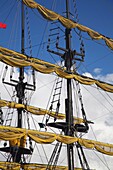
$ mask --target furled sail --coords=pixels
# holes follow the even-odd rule
[[[82,146],[86,148],[94,149],[95,150],[104,154],[108,155],[113,156],[113,144],[109,144],[92,140],[85,139],[81,138],[73,137],[57,134],[52,133],[48,132],[43,132],[35,130],[30,130],[21,128],[17,128],[5,126],[0,126],[0,140],[11,141],[18,140],[16,139],[20,140],[25,137],[25,139],[27,135],[29,137],[37,143],[46,144],[53,143],[54,141],[58,141],[63,143],[65,144],[78,143]],[[24,141],[23,142],[24,144]]]
[[[32,106],[21,104],[14,102],[12,102],[4,100],[0,100],[0,107],[6,107],[19,109],[21,109],[19,108],[24,109],[29,112],[36,115],[45,115],[47,114],[52,117],[59,119],[65,119],[65,114],[60,113],[57,115],[56,116],[56,112],[52,111],[51,112],[48,110]],[[78,118],[74,117],[74,123],[79,123],[77,124],[83,123],[86,121],[81,118]],[[92,121],[88,121],[89,123]]]
[[[17,163],[7,162],[0,162],[0,169],[5,170],[11,169],[14,170],[19,170],[21,166],[21,165]]]
[[[61,24],[65,27],[69,29],[74,28],[76,28],[82,31],[87,32],[89,36],[93,39],[94,39],[98,40],[103,39],[108,47],[113,50],[113,40],[107,37],[106,37],[103,35],[87,27],[77,23],[62,16],[44,7],[37,3],[33,0],[23,0],[24,4],[31,8],[36,8],[39,12],[45,19],[54,21],[55,20],[59,20]]]
[[[42,73],[49,74],[54,72],[59,76],[63,78],[70,79],[74,79],[79,82],[86,85],[91,85],[95,84],[102,89],[108,92],[109,92],[113,93],[113,85],[100,81],[81,75],[72,72],[70,73],[66,72],[65,68],[61,68],[61,67],[54,64],[48,63],[50,62],[45,62],[45,61],[34,58],[31,58],[25,55],[15,52],[16,51],[5,49],[7,48],[0,47],[0,61],[1,61],[11,66],[18,67],[24,67],[29,66],[33,67],[36,71],[38,71]]]
[[[30,164],[28,165],[26,164],[22,166],[25,170],[31,170],[35,168],[37,169],[35,170],[46,170],[47,169],[47,165],[41,164]],[[57,166],[56,165],[55,170],[68,170],[68,167],[64,166]],[[74,168],[74,170],[82,170],[82,168]],[[52,170],[53,166],[52,168],[52,165],[50,170]]]
[[[15,163],[9,162],[0,162],[0,168],[3,170],[9,170],[7,169],[15,170],[19,170],[21,168],[25,170],[34,170],[32,169],[37,170],[46,170],[47,166],[46,164],[38,164],[34,163],[24,164]],[[68,170],[68,167],[64,166],[56,166],[56,168],[54,169],[59,170]],[[83,170],[80,168],[74,168],[74,170]],[[52,166],[51,165],[51,170],[52,170]]]

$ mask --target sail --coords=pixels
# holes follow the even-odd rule
[[[4,100],[0,100],[0,107],[6,107],[20,109],[20,108],[25,110],[35,115],[46,115],[46,114],[50,116],[61,120],[65,119],[65,114],[59,113],[56,115],[56,112],[47,110],[45,109],[40,108],[32,106],[21,104],[14,102]],[[81,118],[74,117],[74,123],[78,123],[78,124],[86,122],[84,121],[86,120],[84,120]],[[92,121],[86,121],[88,122],[90,123]]]
[[[78,143],[82,146],[89,149],[93,149],[104,154],[108,155],[113,156],[113,144],[109,144],[92,140],[85,139],[81,138],[73,137],[57,134],[52,133],[48,132],[43,132],[35,130],[32,130],[20,128],[10,127],[4,126],[0,126],[0,140],[11,141],[20,140],[27,137],[25,136],[28,136],[29,137],[37,143],[44,144],[49,144],[55,142],[53,141],[57,141],[61,142],[65,144]],[[25,144],[23,139],[23,144],[21,141],[21,145]]]
[[[0,47],[0,61],[1,61],[11,66],[18,67],[24,67],[29,66],[33,67],[36,71],[38,71],[42,73],[49,74],[54,72],[59,76],[63,78],[70,79],[74,79],[79,82],[86,85],[91,85],[95,84],[102,89],[108,92],[109,92],[113,93],[113,85],[94,79],[81,75],[71,72],[70,73],[66,72],[65,68],[63,68],[54,64],[48,63],[50,62],[45,62],[45,61],[34,58],[31,58],[25,55],[15,52],[16,51],[5,49],[7,48]]]
[[[20,164],[11,162],[0,162],[0,169],[5,170],[11,169],[14,170],[19,170],[21,166]]]
[[[34,170],[32,169],[41,170],[46,170],[47,166],[46,164],[39,164],[33,163],[27,164],[23,164],[8,162],[0,162],[0,167],[2,170],[6,170],[10,168],[12,170],[20,170],[18,169],[23,168],[25,170]],[[68,167],[66,166],[56,166],[56,168],[54,169],[59,170],[68,170]],[[82,170],[82,168],[74,168],[74,170]],[[53,166],[52,165],[50,170],[52,170]]]
[[[87,32],[89,36],[93,39],[94,39],[98,40],[103,39],[108,47],[113,50],[113,40],[110,38],[106,37],[103,35],[87,27],[77,23],[58,14],[46,8],[32,0],[23,0],[24,3],[31,8],[36,8],[39,12],[45,19],[53,21],[55,20],[59,20],[63,26],[69,29],[74,28],[76,28],[84,32]]]

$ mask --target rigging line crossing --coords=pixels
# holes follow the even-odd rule
[[[52,170],[55,170],[58,162],[59,156],[61,151],[62,145],[62,144],[61,142],[58,150],[58,151],[56,155],[55,161],[54,161]]]
[[[57,78],[57,76],[54,81],[51,82],[54,82],[53,88],[52,88],[50,96],[47,104],[46,109],[46,111],[49,106],[50,102],[50,101],[54,88]],[[44,121],[45,115],[44,115],[42,120],[42,124]],[[46,85],[47,85],[47,84],[46,83]],[[44,86],[45,86],[45,85],[44,84]],[[46,118],[47,120],[47,117]]]
[[[58,77],[55,84],[53,97],[52,98],[51,104],[49,110],[50,114],[54,109],[56,112],[55,116],[56,115],[57,116],[59,112],[60,104],[60,99],[62,87],[62,84],[63,80],[62,79]],[[50,117],[49,115],[46,119],[46,125],[48,122]],[[56,118],[53,120],[56,121]]]
[[[6,126],[11,126],[12,120],[13,122],[14,109],[13,107],[12,112],[9,108],[6,114],[5,125]],[[15,95],[14,96],[15,90],[11,98],[13,102],[14,101],[16,100],[16,96]]]
[[[88,67],[89,67],[94,64],[108,56],[112,53],[113,53],[112,51],[110,52],[96,60],[94,61],[96,62],[93,62],[87,65],[83,65],[85,64],[83,62],[82,64],[84,67],[86,71],[90,73],[89,69],[88,71]],[[81,70],[83,74],[85,72]]]
[[[78,124],[75,125],[75,129],[79,132],[81,131],[81,132],[86,133],[88,132],[89,128],[89,126],[87,120],[86,115],[83,104],[81,92],[80,85],[77,81],[76,83],[76,87],[77,95],[79,99],[81,111],[84,122],[85,120],[84,125],[76,123]],[[82,132],[79,128],[81,128],[79,127],[84,128],[81,130],[83,130]],[[74,82],[73,85],[74,87]]]
[[[61,150],[62,146],[62,143],[61,142],[57,142],[51,156],[47,166],[46,170],[51,170],[49,169],[55,170],[58,160]],[[56,156],[55,157],[55,155],[56,155]]]
[[[18,29],[17,29],[19,25],[18,19],[20,15],[20,2],[19,4],[18,2],[17,6],[16,10],[17,9],[13,17],[12,28],[10,34],[10,36],[8,42],[8,47],[11,47],[9,46],[13,45],[13,48],[17,47],[16,46],[17,41],[14,40],[17,40]],[[10,43],[14,43],[12,44]]]
[[[85,168],[81,158],[81,156],[78,148],[76,144],[76,146],[78,155],[81,166],[83,169],[84,170]]]
[[[82,146],[78,143],[76,146],[78,154],[80,161],[80,163],[83,169],[85,169],[86,166],[87,170],[91,170],[88,163],[85,155],[83,150]],[[81,155],[80,153],[81,151]],[[80,151],[79,152],[79,150],[80,150]]]
[[[51,167],[53,163],[54,158],[59,146],[59,142],[57,142],[53,151],[52,150],[52,154],[49,160],[46,170],[49,170]]]
[[[113,100],[111,96],[106,92],[107,95],[111,100],[113,103]]]
[[[35,146],[37,148],[37,150],[41,159],[42,160],[41,154],[39,148],[38,148],[38,144],[35,142],[35,144],[34,144],[34,150],[35,150]],[[37,130],[37,127],[35,121],[34,121],[35,119],[33,117],[32,113],[31,116],[33,123],[34,124],[35,128]],[[45,154],[46,158],[47,158],[47,155]],[[41,145],[43,147],[42,144]],[[32,157],[32,155],[31,156]],[[43,161],[42,162],[43,162]]]
[[[85,40],[92,41],[97,44],[98,44],[102,46],[107,48],[105,49],[111,50],[111,53],[113,53],[112,50],[107,47],[107,45],[102,43],[97,40],[89,38],[87,38],[83,36],[81,37]],[[79,34],[74,27],[74,32],[77,33],[75,34],[79,36]],[[101,41],[101,40],[100,39],[100,41]]]
[[[47,162],[48,162],[47,154],[46,154],[43,144],[41,144],[41,146],[45,155]],[[37,127],[35,121],[34,120],[36,119],[34,119],[32,114],[31,113],[31,117],[36,130],[37,130]],[[39,151],[38,147],[37,143],[35,143],[34,148],[35,150],[35,145],[39,153],[39,155],[41,155],[40,150]],[[43,119],[44,119],[44,118],[43,117]],[[38,123],[38,125],[39,125],[39,124]],[[41,159],[42,159],[42,158],[41,157]],[[42,160],[42,162],[43,162],[43,161]]]
[[[42,43],[47,29],[48,25],[49,22],[47,21],[43,34],[39,47],[37,52],[37,56],[39,56],[39,53],[41,49],[41,45],[44,45],[44,43]]]
[[[96,141],[97,141],[97,138],[95,133],[91,125],[90,126],[92,131]],[[102,162],[104,165],[104,161],[99,157],[100,156],[96,154],[96,152],[94,152],[96,155]],[[104,154],[102,154],[103,157],[105,161],[107,166],[108,166],[108,164],[105,158]],[[107,168],[110,170],[109,167]]]
[[[109,105],[113,107],[113,104],[111,103],[110,102],[105,96],[102,92],[102,91],[98,89],[98,90],[103,97],[109,104]],[[113,101],[112,97],[111,99],[109,95],[108,94],[108,96],[110,99],[112,103]],[[107,94],[107,92],[104,93]]]
[[[95,154],[106,167],[108,170],[112,170],[108,167],[108,164],[103,161],[97,153],[96,155],[96,151],[93,151],[94,154],[95,152]],[[103,155],[103,154],[102,153],[102,155]]]
[[[83,53],[85,57],[85,55],[84,42],[83,41],[82,32],[83,31],[79,30],[79,34],[78,32],[80,43],[80,51],[82,55]],[[76,16],[75,20],[76,19],[75,21],[78,23],[79,23],[79,19],[78,14],[76,2],[77,1],[73,0],[74,6],[75,18]]]
[[[12,11],[13,13],[13,9],[16,3],[16,1],[14,1],[14,3],[11,8],[9,12],[4,21],[5,22],[6,22],[11,13]],[[5,4],[5,3],[4,2],[4,4]],[[9,6],[8,5],[8,7],[9,7]]]
[[[107,111],[108,110],[110,112],[111,112],[107,107],[94,96],[94,94],[92,94],[83,84],[82,87],[90,93],[103,107],[104,105],[104,109],[105,107]],[[105,113],[105,115],[106,115],[106,114]],[[102,116],[101,115],[101,117],[102,117]],[[99,118],[100,118],[100,117],[99,116]],[[97,119],[97,118],[96,117],[96,119]]]

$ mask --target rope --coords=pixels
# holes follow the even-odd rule
[[[84,43],[82,38],[82,34],[81,29],[78,34],[79,35],[80,45],[80,50],[81,54],[85,54]],[[75,17],[76,15],[75,20],[78,24],[79,22],[78,12],[77,9],[76,0],[73,0],[74,7]],[[74,28],[74,30],[75,30],[75,29]]]
[[[26,20],[28,33],[28,39],[30,51],[30,55],[32,58],[32,44],[31,39],[30,26],[29,18],[28,13],[28,7],[24,8],[26,9]]]

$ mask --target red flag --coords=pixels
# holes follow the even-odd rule
[[[0,28],[2,28],[4,29],[8,26],[7,25],[1,22],[0,23]]]

